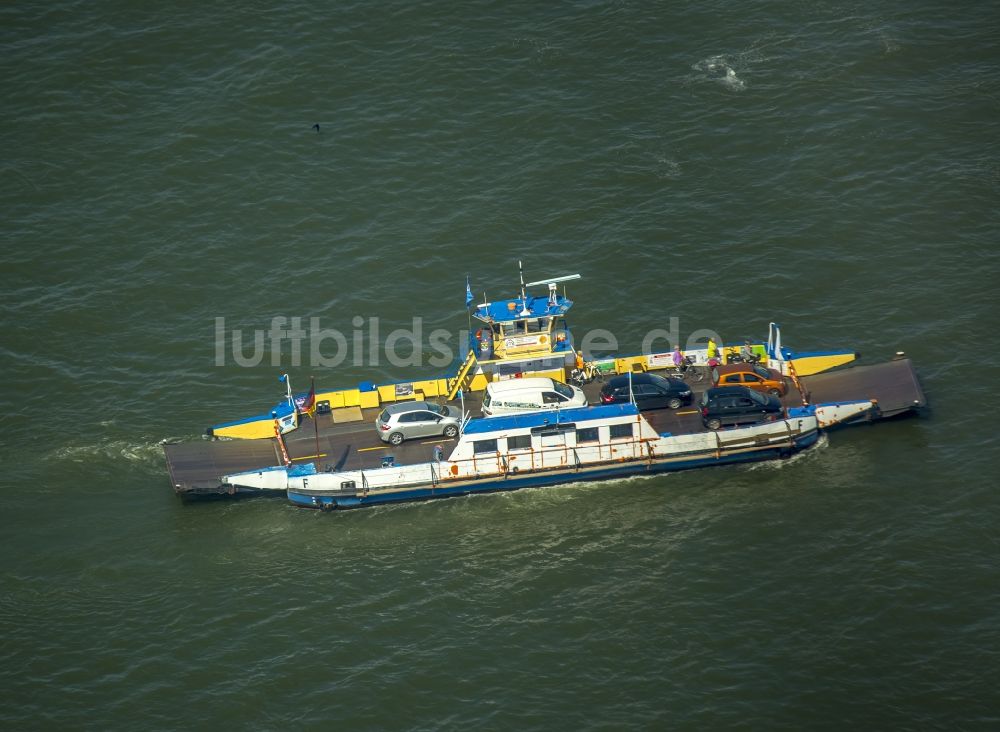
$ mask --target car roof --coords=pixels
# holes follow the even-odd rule
[[[738,372],[756,372],[753,364],[741,363],[718,365],[717,369],[720,375]]]
[[[399,402],[388,405],[385,408],[388,413],[395,414],[413,411],[424,410],[428,409],[429,403],[425,401],[411,401],[409,402]]]
[[[716,397],[729,396],[746,395],[752,392],[752,390],[744,386],[725,386],[721,387],[715,387],[709,388],[706,392],[707,397]]]
[[[512,379],[496,382],[490,382],[487,387],[494,392],[500,392],[524,389],[553,388],[553,379],[546,377],[528,377],[530,378]]]
[[[656,382],[661,380],[668,381],[668,379],[657,374],[638,373],[632,375],[631,380],[633,384],[638,384]],[[627,384],[629,380],[628,374],[612,377],[607,383],[607,387],[616,388]]]

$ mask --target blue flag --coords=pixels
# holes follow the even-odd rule
[[[470,283],[467,275],[467,283],[465,299],[465,304],[467,308],[473,303],[474,297],[472,293]]]
[[[279,382],[285,383],[287,379],[287,374],[281,374],[279,377]]]

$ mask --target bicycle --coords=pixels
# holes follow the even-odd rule
[[[583,386],[595,380],[602,383],[604,380],[604,372],[592,362],[584,362],[581,368],[574,368],[570,374],[568,381],[578,386]]]
[[[675,365],[669,373],[672,377],[687,381],[696,382],[702,382],[705,378],[705,372],[701,369],[695,366],[695,359],[691,356],[685,356],[683,363],[679,366]]]

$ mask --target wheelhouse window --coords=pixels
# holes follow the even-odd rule
[[[633,423],[628,423],[626,424],[610,425],[610,439],[629,438],[633,437]]]
[[[578,445],[583,443],[598,442],[599,440],[598,427],[577,429],[576,434],[576,441]]]
[[[474,454],[493,454],[497,452],[497,439],[491,439],[489,440],[479,440],[473,441]]]
[[[507,445],[508,451],[514,450],[527,449],[531,448],[531,435],[517,435],[507,437]]]

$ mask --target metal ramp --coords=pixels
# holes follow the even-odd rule
[[[454,378],[449,381],[448,388],[447,400],[451,401],[455,399],[458,393],[466,382],[473,367],[477,362],[476,354],[474,350],[470,349],[465,360]]]
[[[877,364],[856,366],[800,378],[810,404],[816,404],[862,400],[871,400],[877,404],[879,416],[885,418],[926,407],[926,400],[910,358],[900,357],[891,361]]]

